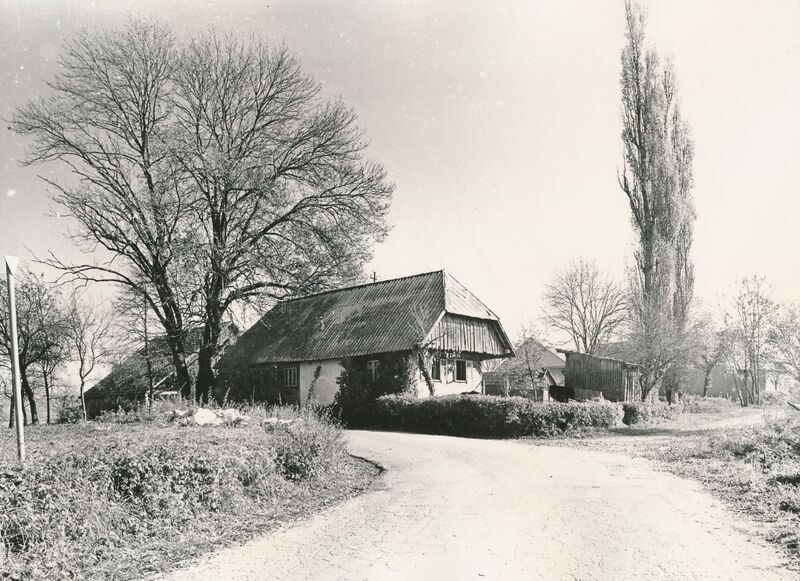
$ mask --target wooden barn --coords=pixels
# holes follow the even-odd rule
[[[564,372],[564,387],[571,397],[579,401],[601,397],[610,401],[641,401],[640,370],[640,365],[608,357],[602,357],[579,352],[559,349],[566,357]]]
[[[513,356],[513,348],[497,316],[469,290],[444,270],[338,289],[280,302],[242,335],[221,360],[217,398],[274,402],[331,404],[339,387],[338,380],[347,363],[348,373],[364,375],[367,382],[378,385],[398,384],[401,376],[405,391],[414,391],[424,398],[430,391],[422,373],[412,360],[411,353],[423,350],[428,356],[430,377],[436,395],[482,391],[483,361]]]

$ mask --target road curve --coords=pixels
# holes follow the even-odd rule
[[[377,432],[349,432],[351,453],[375,461],[386,469],[368,492],[305,521],[236,547],[227,548],[192,567],[165,577],[170,581],[205,579],[236,580],[401,580],[534,579],[625,580],[762,580],[795,579],[794,575],[783,569],[776,551],[755,540],[750,527],[741,522],[695,483],[651,468],[647,461],[599,452],[508,442]]]

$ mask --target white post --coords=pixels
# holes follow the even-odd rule
[[[23,405],[19,373],[18,342],[15,296],[14,275],[19,258],[10,256],[5,256],[8,294],[8,300],[12,349],[11,358],[13,391],[15,404],[14,408],[19,461],[21,466],[24,465],[25,455],[25,449],[23,419]]]

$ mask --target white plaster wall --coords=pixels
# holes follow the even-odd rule
[[[299,383],[301,403],[307,402],[308,395],[317,367],[320,366],[320,374],[314,386],[313,400],[317,403],[323,405],[328,405],[333,403],[335,395],[339,387],[336,381],[343,369],[339,360],[323,360],[325,361],[305,362],[299,364]]]
[[[433,381],[435,395],[445,395],[458,394],[471,391],[480,391],[482,379],[481,362],[475,361],[467,360],[467,382],[456,382],[454,378],[455,370],[455,364],[454,360],[448,360],[447,366],[442,360],[441,377],[441,381]],[[420,371],[418,374],[417,392],[419,397],[424,398],[429,397],[429,390]]]

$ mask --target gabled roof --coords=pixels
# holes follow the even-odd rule
[[[444,313],[491,321],[502,342],[509,343],[495,314],[452,276],[442,270],[395,279],[337,289],[281,302],[263,316],[261,320],[245,332],[220,363],[220,368],[275,363],[324,360],[371,354],[410,350],[424,338]]]
[[[551,348],[544,345],[535,338],[530,338],[521,345],[516,348],[518,354],[529,348],[539,350],[540,367],[555,371],[557,376],[565,366],[565,357],[561,355]],[[506,373],[519,364],[519,354],[515,357],[504,360],[500,366],[495,371],[499,373]]]

